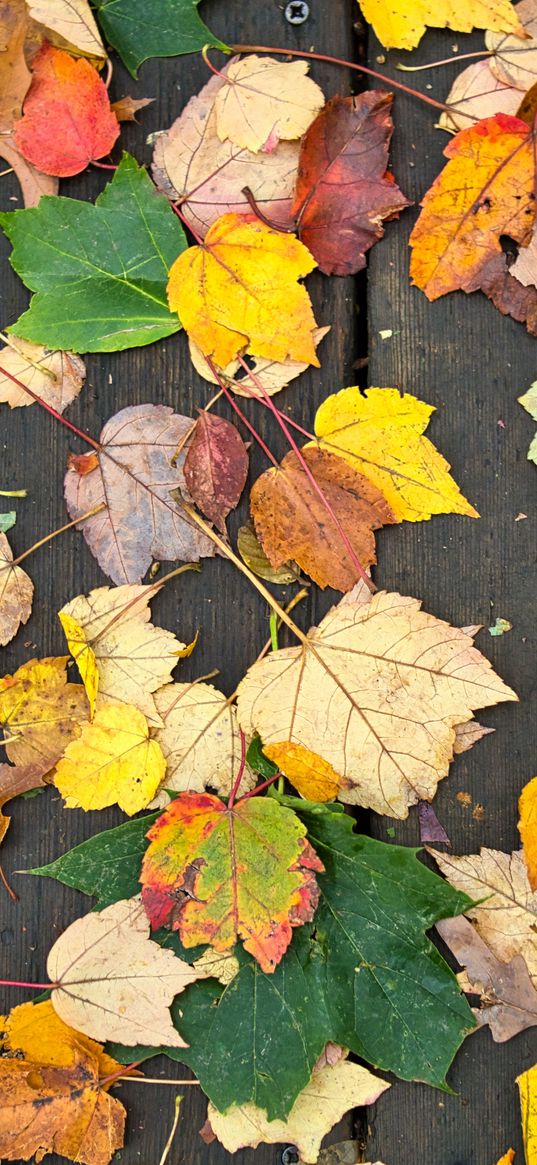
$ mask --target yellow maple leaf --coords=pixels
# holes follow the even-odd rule
[[[525,860],[530,884],[533,890],[537,890],[537,777],[535,777],[523,788],[519,801],[519,807],[520,819],[518,825],[522,841]]]
[[[233,62],[227,67],[224,84],[216,95],[215,105],[218,135],[221,141],[231,140],[234,144],[253,152],[261,150],[269,143],[273,150],[279,140],[290,140],[302,137],[316,115],[324,106],[324,96],[320,88],[307,75],[309,65],[307,61],[282,62],[269,57],[260,57],[254,54]]]
[[[95,713],[95,707],[99,684],[99,674],[95,654],[88,642],[84,630],[72,616],[63,612],[59,612],[59,618],[66,637],[69,650],[76,663],[86,691],[90,707],[90,713],[92,720]]]
[[[66,746],[80,732],[80,721],[85,720],[88,712],[87,699],[82,685],[68,683],[66,668],[68,656],[29,660],[15,672],[0,679],[0,727],[3,731],[7,758],[15,765],[39,764],[44,776],[62,754]]]
[[[491,31],[511,33],[522,36],[524,32],[510,0],[432,0],[360,0],[360,6],[365,19],[371,23],[377,36],[385,48],[411,49],[417,46],[428,26],[442,28],[447,27],[455,31],[470,32],[474,28],[483,28]]]
[[[449,464],[423,434],[434,408],[410,394],[401,395],[396,388],[371,388],[363,395],[357,387],[349,387],[327,398],[317,411],[314,430],[322,448],[341,456],[380,489],[397,520],[419,521],[430,518],[433,514],[454,512],[478,518],[477,512],[463,496],[449,472]]]
[[[101,1045],[89,1037],[67,1025],[58,1015],[50,999],[39,1003],[25,1003],[13,1009],[8,1016],[0,1017],[2,1033],[0,1046],[4,1054],[12,1051],[22,1052],[27,1060],[38,1059],[40,1063],[56,1067],[68,1067],[72,1065],[80,1048],[97,1057],[99,1065],[100,1075],[103,1078],[118,1070],[119,1066],[114,1059],[106,1054]]]
[[[170,309],[177,312],[188,335],[217,366],[224,369],[243,349],[256,356],[282,361],[291,360],[319,366],[313,334],[316,324],[308,292],[296,281],[311,272],[317,265],[307,248],[293,236],[274,230],[258,220],[248,221],[240,215],[226,213],[208,229],[203,245],[186,249],[172,265],[169,276],[168,295]]]
[[[537,1165],[537,1065],[534,1066],[519,1076],[516,1081],[519,1089],[522,1123],[523,1140],[524,1144],[526,1165]]]
[[[129,816],[148,806],[165,774],[166,762],[157,741],[150,740],[147,720],[139,710],[126,704],[109,703],[97,711],[92,722],[85,725],[79,738],[68,746],[53,775],[54,782],[64,798],[67,808],[100,809],[117,803]]]

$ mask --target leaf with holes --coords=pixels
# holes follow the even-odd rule
[[[224,533],[226,532],[225,519],[238,504],[248,475],[249,461],[245,445],[235,426],[225,419],[201,409],[188,445],[183,470],[188,490],[199,509]]]

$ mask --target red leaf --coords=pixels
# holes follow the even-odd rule
[[[327,274],[350,275],[364,267],[366,251],[383,236],[383,221],[393,217],[410,204],[387,171],[389,147],[393,126],[391,115],[392,95],[382,91],[371,91],[355,97],[334,97],[316,119],[303,138],[299,162],[299,171],[293,211],[296,217],[299,237],[313,255],[322,271]]]
[[[199,508],[221,531],[225,533],[225,518],[238,503],[245,484],[248,471],[248,455],[243,441],[233,423],[201,410],[185,460],[183,470],[188,489]]]
[[[107,89],[95,68],[85,59],[75,60],[67,53],[46,43],[34,58],[32,83],[24,105],[24,115],[14,126],[14,141],[22,156],[44,173],[60,177],[71,176],[83,171],[91,161],[109,153],[120,132],[117,118],[111,110]]]

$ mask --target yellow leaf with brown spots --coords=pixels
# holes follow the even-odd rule
[[[81,723],[88,717],[88,702],[82,685],[68,683],[66,667],[68,656],[29,660],[15,672],[0,679],[0,728],[3,732],[6,756],[13,765],[38,764],[44,774],[50,771],[69,743],[79,735]]]

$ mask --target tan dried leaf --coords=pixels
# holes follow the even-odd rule
[[[247,735],[259,732],[265,753],[277,764],[283,763],[285,773],[306,798],[319,772],[326,779],[328,769],[339,787],[339,799],[405,819],[409,806],[420,799],[431,800],[439,780],[447,774],[453,754],[457,726],[470,720],[473,710],[518,697],[495,673],[467,635],[421,610],[418,599],[383,592],[372,597],[361,583],[314,627],[301,647],[276,651],[252,666],[238,688],[238,720]]]
[[[18,566],[14,565],[12,551],[5,533],[0,533],[0,645],[4,646],[14,638],[21,624],[26,624],[31,614],[34,589],[32,581],[28,575]]]
[[[136,99],[129,95],[127,95],[122,98],[112,103],[111,108],[120,122],[126,121],[137,122],[136,113],[154,102],[156,98],[142,98]]]
[[[116,587],[101,587],[90,592],[87,596],[79,595],[66,604],[59,613],[73,617],[84,631],[89,646],[94,653],[99,675],[99,698],[133,705],[143,712],[151,726],[161,726],[163,722],[157,710],[153,693],[170,682],[172,672],[178,661],[178,653],[186,649],[171,631],[152,625],[149,603],[159,590],[156,586],[127,584]]]
[[[521,0],[516,6],[516,14],[524,29],[527,39],[522,39],[518,36],[487,31],[485,37],[485,47],[494,54],[490,59],[490,66],[493,71],[504,83],[512,85],[525,93],[537,79],[537,0]]]
[[[307,76],[309,65],[307,61],[280,62],[270,57],[259,57],[254,54],[229,63],[226,73],[226,82],[218,91],[215,103],[218,138],[222,141],[229,140],[235,145],[256,153],[261,150],[268,153],[272,152],[280,140],[292,140],[301,138],[324,105],[324,96],[318,85]]]
[[[52,992],[51,999],[56,1012],[64,1022],[97,1040],[117,1041],[125,1045],[143,1044],[185,1047],[185,1042],[173,1026],[169,1010],[174,997],[203,975],[164,948],[153,942],[149,936],[149,922],[138,895],[134,899],[118,901],[100,912],[93,912],[75,921],[63,932],[50,951],[47,962],[47,972],[52,983],[58,984]]]
[[[24,158],[14,145],[12,132],[0,135],[0,155],[15,172],[21,187],[25,207],[28,208],[37,206],[41,197],[45,195],[53,196],[58,193],[59,185],[59,179],[42,173]]]
[[[12,0],[1,5],[0,13],[0,133],[4,134],[10,131],[15,121],[21,116],[23,102],[31,82],[31,74],[26,62],[24,50],[26,37],[27,17],[24,0]]]
[[[256,379],[268,395],[272,396],[288,386],[289,382],[302,374],[310,365],[289,360],[282,362],[252,356],[249,361],[249,366]],[[234,360],[220,373],[234,393],[241,396],[261,398],[262,394],[253,379],[247,376],[239,360]],[[190,339],[189,344],[191,360],[197,372],[206,380],[214,384],[219,383],[199,347],[194,341]],[[330,330],[329,326],[314,329],[312,336],[315,349]]]
[[[443,111],[438,119],[438,127],[452,133],[469,127],[476,119],[481,120],[500,112],[515,116],[520,104],[520,91],[502,80],[494,74],[488,59],[472,63],[455,80],[446,99],[446,104],[451,107],[449,112]],[[525,43],[518,40],[519,47]]]
[[[48,40],[76,56],[85,56],[100,64],[108,57],[102,42],[98,28],[87,0],[26,0],[30,17],[48,31]]]
[[[473,720],[456,727],[454,750],[455,755],[459,755],[469,750],[481,739],[485,736],[491,734],[495,731],[493,728],[483,726],[476,721]]]
[[[84,363],[80,357],[71,353],[49,350],[44,347],[19,339],[10,341],[10,345],[0,350],[0,403],[8,403],[11,408],[24,407],[34,404],[33,398],[4,374],[6,370],[27,386],[46,403],[60,413],[78,396],[85,379],[86,372]]]
[[[234,979],[240,969],[240,965],[235,955],[230,951],[220,951],[208,946],[204,952],[192,965],[197,972],[199,977],[206,977],[215,978],[226,986]]]

